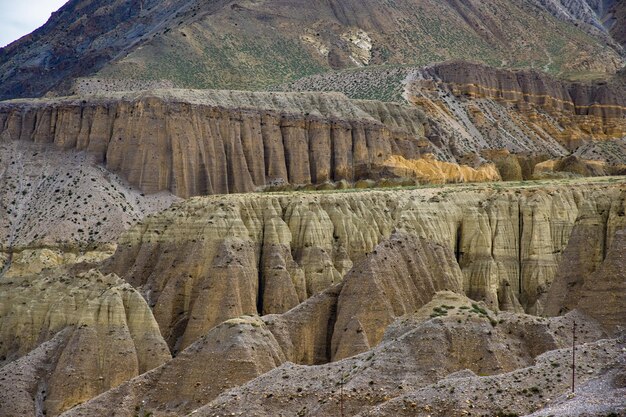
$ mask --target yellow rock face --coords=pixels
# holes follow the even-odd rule
[[[477,169],[464,165],[439,161],[430,155],[426,155],[424,158],[413,160],[408,160],[400,156],[393,156],[386,160],[384,164],[399,177],[403,177],[414,178],[420,182],[438,184],[468,182],[492,182],[501,180],[500,175],[494,164],[485,164]]]

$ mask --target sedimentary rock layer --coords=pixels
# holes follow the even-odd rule
[[[572,231],[588,214],[598,218],[597,238],[610,250],[615,232],[626,225],[622,214],[626,195],[623,183],[612,184],[499,189],[495,187],[443,190],[427,189],[346,193],[256,194],[194,198],[147,219],[124,235],[106,269],[119,274],[144,294],[168,343],[176,349],[186,347],[212,327],[227,319],[245,314],[282,313],[338,281],[354,266],[396,230],[440,244],[454,256],[463,274],[463,291],[472,298],[485,300],[491,308],[536,311],[538,297],[548,289],[558,269],[562,253],[569,244]]]
[[[425,71],[453,87],[453,91],[457,94],[465,94],[469,96],[496,98],[516,102],[526,102],[552,109],[572,112],[578,115],[591,115],[600,117],[604,119],[613,118],[619,118],[626,114],[626,86],[620,85],[612,85],[605,82],[593,84],[568,82],[556,79],[544,73],[536,71],[510,71],[466,62],[460,63],[454,63],[435,65]]]
[[[92,154],[110,170],[119,173],[132,184],[149,193],[168,190],[181,197],[221,193],[248,192],[272,182],[298,184],[321,183],[326,181],[353,180],[367,175],[393,154],[413,159],[428,151],[428,142],[423,140],[425,119],[419,109],[392,104],[351,101],[339,94],[293,94],[210,91],[166,90],[151,92],[129,93],[114,93],[109,97],[68,98],[52,100],[14,101],[0,104],[0,132],[5,138],[43,143],[53,143],[63,149],[85,150]]]
[[[449,108],[449,112],[456,115],[455,123],[466,124],[469,118],[474,127],[480,131],[479,135],[491,140],[500,135],[497,131],[504,129],[510,132],[505,141],[510,144],[501,146],[517,152],[533,147],[532,140],[521,149],[515,149],[519,137],[537,138],[548,145],[555,140],[559,144],[546,147],[544,153],[555,155],[559,154],[558,145],[572,151],[588,141],[620,139],[626,135],[626,87],[617,82],[577,83],[559,80],[540,72],[503,70],[465,62],[454,62],[425,68],[409,88],[415,97],[424,96]],[[456,98],[471,97],[470,103],[456,103],[434,92],[442,89],[451,92]],[[414,102],[427,105],[422,99],[416,98]],[[466,107],[465,114],[459,111]],[[497,113],[509,114],[503,117]],[[494,106],[493,102],[501,104]]]

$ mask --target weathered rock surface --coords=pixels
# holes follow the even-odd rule
[[[429,139],[436,144],[442,143],[441,150],[451,149],[453,160],[461,160],[464,155],[481,153],[482,149],[506,149],[515,154],[546,155],[550,157],[564,156],[587,144],[599,141],[621,140],[626,134],[626,125],[624,117],[626,110],[626,92],[623,82],[576,83],[559,80],[540,72],[503,70],[465,62],[451,62],[416,70],[410,76],[405,95],[408,100],[423,107],[429,117],[431,127]],[[605,155],[597,155],[594,159],[612,160],[612,151]],[[618,163],[626,163],[622,158]]]
[[[485,188],[477,187],[384,191],[216,196],[191,199],[146,220],[123,236],[106,269],[122,276],[142,293],[151,305],[164,337],[175,350],[188,346],[212,327],[227,319],[245,314],[282,313],[343,278],[344,274],[396,230],[440,244],[453,255],[463,274],[463,291],[472,298],[485,301],[492,308],[535,311],[537,299],[548,290],[560,265],[562,252],[567,247],[572,229],[584,219],[583,213],[598,216],[603,236],[614,234],[621,225],[618,214],[625,198],[623,182],[602,180],[598,185],[582,185],[585,181],[572,182],[572,186]]]
[[[624,317],[626,317],[626,273],[624,268],[626,250],[626,220],[624,220],[624,205],[614,210],[610,210],[607,215],[617,216],[621,227],[611,236],[604,233],[598,224],[603,220],[597,216],[589,215],[572,231],[572,237],[563,255],[563,261],[553,283],[545,297],[545,314],[556,315],[577,308],[596,318],[609,332],[614,332],[624,325]]]
[[[47,414],[56,415],[76,403],[88,401],[65,412],[69,416],[109,414],[131,417],[142,412],[167,417],[189,413],[210,402],[203,412],[215,410],[272,415],[300,413],[304,406],[314,415],[328,415],[337,412],[338,371],[345,376],[345,405],[351,416],[410,392],[431,392],[448,374],[468,369],[479,375],[494,375],[531,365],[538,354],[571,344],[571,321],[576,318],[581,343],[604,337],[598,323],[581,315],[545,319],[515,314],[525,309],[535,311],[546,306],[542,295],[562,269],[575,268],[584,276],[590,264],[617,277],[599,285],[599,275],[587,284],[596,300],[620,286],[622,210],[624,206],[624,185],[607,179],[585,180],[547,186],[451,186],[395,191],[231,195],[193,198],[146,219],[123,236],[113,257],[105,262],[104,271],[118,271],[142,293],[153,309],[155,320],[144,301],[127,283],[109,290],[121,296],[120,327],[139,311],[147,311],[155,339],[166,356],[139,371],[147,342],[137,342],[128,323],[130,336],[121,336],[108,325],[81,327],[61,325],[62,333],[44,330],[29,338],[1,334],[0,340],[18,340],[24,351],[7,350],[7,396],[15,399],[15,410],[35,410],[37,394],[51,400]],[[105,344],[70,350],[81,354],[78,364],[89,363],[94,352],[133,351],[130,361],[104,371],[84,365],[85,374],[115,375],[115,382],[94,387],[80,378],[80,394],[71,378],[45,379],[48,388],[40,393],[42,375],[63,375],[59,364],[74,340],[88,341],[92,330]],[[48,297],[56,293],[55,272],[47,270],[37,280],[8,274],[3,278],[30,300],[46,284]],[[612,330],[622,311],[620,298],[615,298],[604,313],[598,306],[580,306]],[[115,275],[106,276],[92,271],[73,279],[92,277],[97,283],[83,282],[72,294],[100,294]],[[77,299],[62,317],[87,317],[109,298]],[[562,378],[557,384],[536,385],[553,396],[569,383]],[[12,314],[2,329],[16,329],[17,318],[29,321],[26,315]],[[0,304],[35,312],[40,311],[15,299]],[[582,243],[588,240],[601,241],[607,255]],[[284,403],[291,396],[299,399],[297,411]],[[160,331],[177,355],[171,361]],[[125,285],[138,306],[125,301]],[[454,409],[456,395],[440,409]],[[470,391],[456,388],[463,402]],[[533,399],[526,410],[533,411],[540,405]],[[604,364],[604,355],[590,357],[593,361]],[[601,375],[594,370],[579,381]],[[509,398],[503,394],[495,404],[499,406]],[[26,370],[15,377],[14,367]],[[463,293],[483,302],[469,301]],[[580,266],[570,263],[579,256]]]
[[[562,158],[573,153],[579,157],[618,166],[626,164],[626,154],[623,143],[626,132],[623,75],[600,81],[565,81],[542,72],[496,68],[460,61],[453,61],[424,67],[388,68],[366,68],[356,71],[319,74],[279,87],[287,91],[340,91],[352,98],[377,97],[388,101],[409,102],[423,109],[428,119],[426,135],[436,159],[470,166],[476,169],[487,162],[494,162],[503,180],[531,179],[534,166],[548,159]]]
[[[433,412],[437,415],[455,415],[455,413],[436,412],[436,398],[456,404],[456,395],[463,399],[463,406],[470,407],[464,401],[466,392],[475,395],[475,391],[462,389],[460,384],[468,380],[480,384],[492,385],[501,378],[506,381],[501,387],[521,387],[506,380],[532,374],[532,380],[544,379],[540,387],[551,394],[564,392],[569,386],[564,373],[569,356],[563,351],[552,352],[538,359],[537,369],[517,369],[533,365],[537,357],[545,352],[565,347],[571,342],[569,330],[574,318],[588,333],[581,333],[582,343],[602,336],[592,328],[596,325],[579,314],[548,320],[510,313],[495,314],[472,304],[469,300],[447,294],[438,299],[437,310],[446,310],[447,314],[431,319],[423,319],[426,311],[418,311],[415,317],[408,315],[398,320],[396,330],[387,334],[380,345],[366,353],[334,363],[313,367],[307,367],[287,363],[242,386],[225,392],[208,405],[198,410],[194,415],[211,416],[234,414],[268,416],[291,415],[299,413],[318,416],[339,414],[341,401],[345,415],[354,415],[381,404],[395,406],[393,399],[414,391],[418,393],[436,390],[437,396],[422,397],[417,404],[432,407],[424,412]],[[589,357],[579,364],[586,371],[591,364],[610,364],[620,348],[614,340],[589,347]],[[601,365],[580,377],[582,382],[604,372]],[[449,391],[451,386],[455,384],[461,392],[453,395]],[[533,401],[525,405],[528,410],[533,410],[537,403]],[[407,408],[406,415],[416,415],[416,408]],[[374,415],[398,415],[392,411]],[[549,366],[552,361],[558,362],[559,368]],[[486,411],[496,412],[487,402]],[[495,375],[487,378],[478,378],[474,375]],[[446,395],[437,387],[446,385]],[[552,378],[540,376],[548,371]],[[510,374],[496,375],[512,371],[514,376]],[[432,312],[432,304],[427,309]]]
[[[571,384],[570,369],[571,349],[564,349],[547,352],[539,356],[531,366],[508,373],[485,377],[460,373],[451,375],[435,384],[395,398],[383,404],[357,414],[358,417],[428,415],[440,417],[468,415],[472,413],[492,415],[524,415],[536,417],[550,415],[562,417],[620,415],[626,410],[622,397],[626,391],[621,380],[625,369],[622,351],[624,343],[614,339],[607,339],[584,344],[577,347],[580,361],[577,366],[577,383],[575,396],[571,396]]]
[[[104,414],[112,416],[132,416],[149,412],[161,416],[177,416],[191,411],[228,388],[240,385],[280,365],[285,359],[280,347],[261,319],[249,317],[243,317],[225,322],[213,329],[170,361],[158,368],[131,380],[83,405],[66,412],[62,416],[90,416]],[[110,411],[110,404],[117,404],[114,409]]]
[[[82,272],[60,269],[52,269],[33,276],[3,277],[0,284],[0,415],[57,415],[66,410],[166,362],[171,356],[150,310],[141,295],[116,275],[104,275],[94,270]]]
[[[321,183],[326,181],[353,180],[367,176],[393,154],[411,159],[431,151],[423,139],[425,119],[419,109],[388,103],[351,101],[339,94],[293,94],[220,91],[157,90],[152,92],[111,93],[107,96],[88,96],[88,101],[75,98],[27,101],[21,100],[6,102],[0,105],[0,132],[5,138],[40,143],[54,143],[58,148],[84,150],[112,171],[118,173],[131,184],[149,193],[168,190],[181,197],[210,194],[252,191],[271,182],[298,184]]]
[[[245,316],[229,320],[215,327],[164,365],[129,381],[90,401],[67,412],[63,416],[90,416],[109,412],[110,403],[118,404],[112,416],[134,416],[138,410],[145,413],[150,412],[160,416],[177,416],[187,413],[212,400],[227,389],[243,384],[280,365],[288,360],[300,363],[314,364],[327,362],[330,332],[340,286],[313,297],[287,313],[280,315],[269,315],[261,318]]]
[[[337,316],[334,328],[331,348],[332,360],[339,360],[368,350],[380,342],[387,327],[398,317],[415,311],[430,301],[436,292],[446,290],[463,293],[463,275],[450,248],[443,245],[430,242],[402,232],[397,232],[377,246],[368,257],[356,265],[345,277],[337,306]]]

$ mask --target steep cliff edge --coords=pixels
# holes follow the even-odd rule
[[[352,98],[375,97],[382,100],[412,103],[424,111],[428,119],[427,139],[434,145],[437,160],[469,165],[475,169],[486,161],[494,162],[500,171],[502,166],[509,173],[499,172],[507,180],[531,179],[534,165],[547,159],[561,158],[573,153],[614,165],[626,164],[622,143],[626,134],[626,84],[621,74],[601,81],[565,81],[538,70],[518,70],[492,67],[464,61],[451,61],[424,67],[382,68],[364,68],[357,71],[346,71],[315,75],[275,88],[287,91],[339,91]],[[517,176],[508,175],[517,170]]]
[[[380,168],[389,156],[400,155],[410,159],[433,150],[423,138],[425,119],[419,109],[388,103],[350,101],[340,94],[264,93],[217,91],[159,90],[153,92],[111,93],[109,97],[96,96],[29,101],[19,100],[0,103],[0,132],[5,139],[54,144],[63,149],[86,150],[110,170],[119,173],[133,185],[149,193],[168,190],[181,197],[219,193],[248,192],[271,183],[305,184],[358,179]]]
[[[338,281],[357,263],[397,230],[441,244],[452,253],[463,274],[463,291],[472,298],[484,300],[491,308],[537,310],[536,302],[551,284],[580,213],[605,213],[598,231],[609,248],[613,233],[625,225],[619,215],[625,196],[622,182],[612,183],[604,179],[604,185],[554,185],[535,188],[526,186],[494,187],[476,187],[345,193],[258,194],[193,198],[146,220],[121,237],[116,254],[108,262],[107,270],[117,273],[141,291],[151,305],[164,337],[175,350],[186,347],[211,328],[224,320],[244,314],[282,313]]]

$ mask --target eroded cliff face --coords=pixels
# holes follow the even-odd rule
[[[502,373],[532,364],[537,354],[571,344],[569,327],[574,316],[585,340],[596,340],[604,335],[597,322],[578,314],[549,319],[520,315],[524,310],[547,314],[548,308],[582,308],[612,331],[623,310],[619,296],[599,308],[600,300],[620,287],[626,189],[623,181],[589,179],[536,186],[462,185],[412,190],[252,194],[197,197],[180,203],[132,228],[119,240],[116,253],[95,271],[85,266],[40,271],[36,278],[15,268],[4,274],[0,300],[1,340],[16,342],[2,347],[8,363],[2,368],[1,397],[8,413],[32,413],[43,409],[49,415],[85,416],[110,412],[117,416],[131,416],[142,410],[164,416],[184,415],[214,400],[203,412],[218,407],[240,410],[219,396],[229,389],[247,397],[247,381],[253,386],[287,375],[289,380],[263,392],[263,406],[273,407],[270,398],[290,395],[308,371],[324,381],[343,367],[359,370],[351,373],[355,414],[364,402],[375,405],[442,380],[448,373],[466,369],[482,374]],[[295,395],[307,402],[329,397],[329,386],[310,381]],[[111,357],[122,352],[129,353],[105,370],[94,357]],[[539,386],[558,394],[566,382]],[[544,293],[553,281],[559,298]],[[78,378],[67,378],[70,361]],[[433,372],[433,359],[442,366]],[[167,344],[176,357],[171,361]]]
[[[544,73],[531,71],[511,71],[464,62],[452,62],[432,66],[414,72],[409,81],[405,95],[410,102],[423,106],[432,121],[433,128],[430,139],[436,143],[445,142],[456,157],[471,153],[479,153],[483,149],[505,149],[518,154],[562,156],[589,142],[620,139],[626,136],[626,92],[624,84],[615,80],[611,82],[585,83],[567,82],[553,78]],[[610,155],[598,155],[598,158],[610,159]]]
[[[57,415],[70,408],[166,362],[171,356],[150,310],[139,293],[115,275],[104,275],[95,270],[82,272],[63,269],[53,269],[34,275],[4,276],[0,283],[0,356],[2,389],[0,395],[0,415]]]
[[[54,143],[58,148],[83,150],[93,155],[111,171],[119,173],[133,185],[149,193],[168,190],[181,197],[221,193],[248,192],[271,183],[309,184],[343,180],[351,181],[365,176],[382,165],[391,155],[400,155],[410,159],[431,151],[428,141],[423,140],[425,120],[420,110],[395,104],[351,101],[339,94],[289,94],[210,91],[164,90],[154,92],[116,93],[109,97],[67,98],[63,99],[7,102],[0,106],[0,132],[4,138],[41,143]]]
[[[623,183],[613,185],[555,186],[540,188],[527,187],[439,190],[427,189],[349,193],[313,193],[219,196],[191,199],[145,221],[124,235],[106,269],[119,274],[142,292],[152,307],[164,337],[175,350],[186,347],[212,327],[227,319],[244,314],[284,312],[342,279],[348,271],[396,230],[443,245],[462,272],[462,289],[470,297],[483,300],[493,309],[538,311],[537,299],[550,287],[573,229],[582,221],[582,215],[596,215],[601,220],[597,229],[609,249],[615,231],[625,226],[621,212],[625,195]]]

